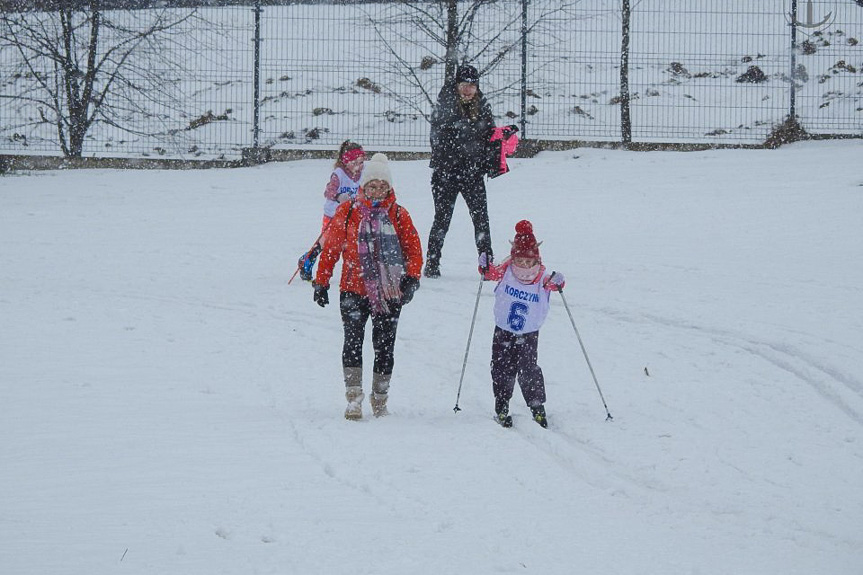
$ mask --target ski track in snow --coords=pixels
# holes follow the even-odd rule
[[[288,420],[293,438],[306,454],[317,463],[323,473],[328,477],[351,490],[372,498],[378,505],[390,507],[397,510],[391,499],[385,496],[378,487],[374,486],[363,474],[354,473],[350,478],[348,473],[341,471],[350,462],[338,461],[333,461],[324,456],[325,451],[319,448],[310,447],[310,436],[301,433],[298,425],[292,420]],[[335,439],[332,433],[328,433],[328,428],[332,426],[333,422],[325,422],[311,428],[316,438],[325,437],[331,440]]]
[[[640,314],[641,320],[619,310],[604,309],[603,314],[633,323],[641,323],[645,321],[710,338],[728,347],[735,347],[746,351],[781,370],[788,372],[811,387],[824,399],[857,423],[863,426],[863,410],[850,404],[849,400],[863,400],[863,382],[835,367],[827,365],[798,348],[787,344],[758,340],[741,332],[735,332],[720,328],[694,324],[687,321],[645,313]],[[853,398],[845,399],[837,387],[853,394]]]
[[[548,454],[551,461],[566,469],[568,473],[594,488],[610,490],[611,492],[625,494],[631,498],[630,489],[635,488],[640,492],[661,492],[668,493],[670,488],[654,477],[640,476],[627,471],[626,466],[614,461],[600,449],[592,446],[586,441],[580,439],[550,423],[549,429],[538,433],[525,434],[517,430],[526,442]],[[608,478],[610,472],[618,481],[609,485]],[[519,421],[519,425],[536,425],[530,419],[526,421]],[[588,462],[591,466],[586,468]]]
[[[790,346],[748,340],[750,345],[743,347],[759,357],[781,369],[787,371],[808,384],[826,400],[863,427],[863,413],[848,402],[831,382],[840,386],[856,395],[856,399],[861,399],[861,382],[833,367],[824,365],[815,358],[809,357],[803,352]]]

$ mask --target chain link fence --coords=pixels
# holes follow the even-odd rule
[[[863,2],[848,0],[499,0],[495,2],[457,2],[462,33],[456,58],[469,60],[483,72],[480,84],[501,124],[519,124],[524,136],[533,140],[705,144],[760,144],[791,115],[808,133],[863,137]],[[119,67],[121,79],[96,78],[94,89],[105,97],[82,139],[82,156],[159,157],[187,159],[239,158],[248,150],[335,149],[344,139],[354,139],[373,149],[425,151],[428,145],[428,116],[443,82],[447,40],[447,3],[403,1],[379,3],[299,3],[284,5],[104,10],[97,60],[105,56],[104,73]],[[0,154],[62,155],[59,110],[68,110],[68,94],[58,88],[64,71],[50,55],[27,43],[26,30],[63,31],[58,12],[4,10],[0,38]],[[173,23],[153,33],[122,62],[113,50],[157,20]],[[76,57],[86,77],[86,14],[79,14]]]

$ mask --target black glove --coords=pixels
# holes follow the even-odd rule
[[[484,281],[487,281],[486,275],[488,274],[490,266],[492,262],[492,258],[486,253],[484,252],[479,254],[478,261],[478,270]]]
[[[400,288],[402,295],[401,304],[406,305],[412,300],[415,293],[419,288],[419,279],[411,276],[405,275],[400,279]]]
[[[320,285],[313,284],[314,290],[313,299],[319,306],[324,307],[329,303],[328,291],[328,287]]]
[[[502,133],[503,139],[507,139],[519,131],[518,125],[509,125],[504,127],[503,128]]]

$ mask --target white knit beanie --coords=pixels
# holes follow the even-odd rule
[[[373,180],[381,180],[386,181],[392,188],[392,177],[388,163],[388,159],[386,155],[382,153],[375,153],[369,161],[365,162],[361,178],[360,185],[364,186],[369,182]]]

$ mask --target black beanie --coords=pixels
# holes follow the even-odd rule
[[[456,83],[466,82],[476,84],[479,82],[479,74],[475,67],[465,64],[458,68],[456,76]]]

